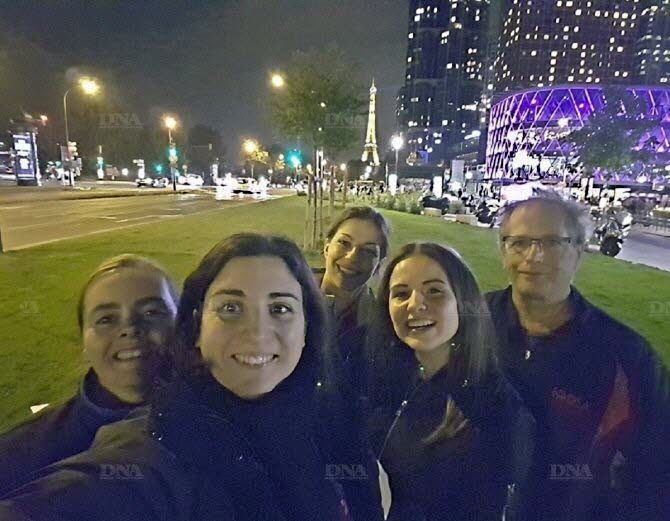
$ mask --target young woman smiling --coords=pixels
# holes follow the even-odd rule
[[[517,396],[497,370],[495,356],[495,341],[491,320],[475,279],[458,254],[451,249],[432,243],[405,245],[390,262],[382,278],[379,294],[380,338],[374,340],[371,438],[379,460],[389,477],[392,499],[388,521],[441,520],[500,520],[505,508],[509,516],[524,510],[523,496],[529,476],[534,434],[533,422]]]
[[[174,284],[166,271],[150,260],[139,256],[126,254],[106,260],[92,273],[81,292],[77,313],[77,318],[82,340],[84,357],[90,367],[80,385],[78,394],[61,405],[48,408],[31,420],[0,437],[0,494],[7,492],[29,481],[31,473],[50,464],[88,449],[100,427],[125,418],[132,410],[148,401],[156,379],[164,369],[168,347],[173,329],[178,299]]]
[[[333,223],[327,232],[324,253],[325,269],[316,270],[320,287],[327,300],[329,313],[334,329],[334,346],[338,351],[337,355],[342,361],[344,382],[358,395],[365,395],[367,358],[364,351],[367,331],[375,308],[375,298],[368,284],[373,276],[377,274],[388,252],[390,231],[388,224],[383,216],[371,207],[360,206],[347,208]]]

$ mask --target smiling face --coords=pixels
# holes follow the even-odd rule
[[[393,270],[390,279],[388,308],[394,330],[398,338],[415,351],[428,353],[447,347],[449,342],[455,335],[459,326],[459,321],[457,301],[446,274],[436,261],[423,254],[414,254],[398,263]]]
[[[176,313],[176,304],[171,295],[167,281],[159,274],[151,270],[132,268],[119,268],[103,275],[91,283],[84,298],[82,332],[85,359],[90,363],[102,386],[123,401],[130,403],[138,403],[142,401],[154,374],[157,354],[165,348],[172,330]]]
[[[210,285],[205,296],[199,336],[197,343],[203,358],[215,379],[223,386],[241,398],[253,399],[270,392],[294,371],[300,359],[305,343],[306,323],[303,307],[302,287],[281,258],[271,256],[235,257],[227,263]]]
[[[516,253],[503,246],[503,264],[509,275],[514,292],[521,297],[541,301],[548,304],[559,303],[566,299],[570,292],[570,286],[581,262],[581,246],[574,244],[565,244],[554,249],[543,248],[534,243],[525,253]],[[556,238],[565,237],[574,239],[575,235],[566,221],[566,217],[559,207],[550,203],[527,203],[514,211],[501,232],[503,236],[538,238]]]
[[[326,244],[324,248],[325,264],[325,272],[323,282],[323,288],[328,293],[351,292],[365,285],[374,274],[380,265],[380,247],[382,240],[382,234],[375,224],[368,220],[352,218],[343,222],[334,235]]]

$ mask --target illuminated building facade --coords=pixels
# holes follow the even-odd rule
[[[415,155],[418,163],[439,164],[463,152],[465,148],[477,146],[480,129],[486,122],[486,107],[482,99],[487,79],[487,60],[490,0],[410,0],[410,5],[405,82],[398,95],[397,112],[399,127],[406,137],[409,153]]]
[[[635,62],[638,81],[643,84],[670,84],[670,0],[647,0],[642,16],[640,31]]]
[[[486,170],[489,176],[495,178],[518,178],[533,175],[539,178],[555,176],[561,178],[571,171],[569,167],[572,158],[570,145],[560,143],[558,139],[574,130],[583,127],[593,113],[602,110],[606,102],[601,86],[581,84],[527,89],[508,94],[493,105],[490,116],[486,156]],[[645,101],[646,117],[658,121],[658,125],[653,132],[643,137],[639,145],[653,146],[653,151],[659,164],[670,164],[670,86],[652,86],[648,87],[626,87],[629,92]]]
[[[494,67],[496,92],[517,90],[530,87],[564,84],[632,84],[635,80],[634,60],[640,31],[641,17],[646,0],[500,0],[503,4],[503,23]]]

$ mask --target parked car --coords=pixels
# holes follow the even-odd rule
[[[296,195],[301,196],[306,196],[307,194],[307,190],[306,186],[303,183],[299,182],[295,184]]]
[[[138,178],[136,182],[139,188],[144,187],[152,187],[154,186],[154,182],[155,180],[149,177],[146,177],[142,178]]]
[[[190,173],[186,175],[185,180],[185,184],[187,184],[190,186],[203,186],[204,182],[203,177],[197,174],[190,174]]]
[[[241,177],[237,177],[233,186],[233,193],[239,193],[256,194],[260,192],[260,189],[256,180],[252,178]]]

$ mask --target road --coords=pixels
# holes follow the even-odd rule
[[[245,204],[252,204],[258,201],[250,197],[226,201],[217,201],[212,193],[195,193],[191,194],[167,194],[76,200],[59,200],[55,199],[36,202],[14,202],[0,199],[0,228],[4,250],[21,249],[69,238],[79,237],[151,222],[163,221],[205,211]]]
[[[625,241],[621,253],[615,258],[623,260],[655,267],[663,270],[670,271],[670,237],[655,235],[633,230]]]

